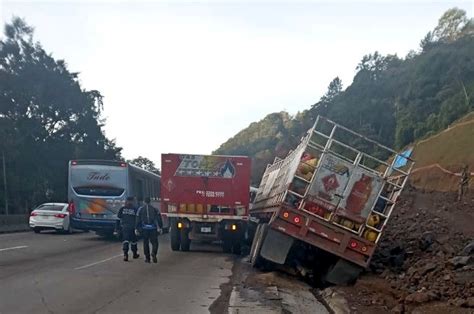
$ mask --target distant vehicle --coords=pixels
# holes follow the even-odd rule
[[[75,229],[95,231],[99,236],[112,236],[117,230],[118,224],[117,212],[124,204],[127,196],[135,196],[138,200],[142,200],[146,197],[150,197],[154,206],[159,209],[160,181],[160,176],[128,163],[119,161],[97,160],[71,160],[69,164],[68,189],[69,211],[71,215],[71,223]],[[168,224],[165,219],[165,229]]]
[[[32,211],[30,215],[29,222],[30,227],[34,230],[35,233],[39,233],[43,230],[52,230],[61,231],[69,233],[73,232],[70,222],[70,216],[68,210],[68,203],[46,203],[39,206]]]
[[[224,252],[240,254],[241,246],[246,234],[249,216],[250,166],[251,161],[249,157],[202,155],[172,154],[162,154],[162,179],[163,187],[161,193],[161,198],[163,214],[169,218],[170,226],[171,250],[189,251],[192,240],[212,242],[221,239]]]
[[[264,174],[250,214],[254,235],[249,261],[256,267],[270,265],[268,263],[296,265],[306,273],[317,272],[322,281],[337,284],[347,284],[355,281],[362,270],[368,266],[381,236],[409,176],[413,163],[406,152],[400,153],[356,133],[323,117],[318,117],[314,125],[303,138],[300,144],[283,159],[276,158],[273,164],[268,165]]]

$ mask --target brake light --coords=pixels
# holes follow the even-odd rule
[[[299,224],[301,220],[299,217],[295,216],[293,220],[295,222],[293,223]]]
[[[30,216],[33,216],[31,217],[36,216],[39,215],[35,212],[31,212]]]
[[[77,165],[77,161],[73,161],[72,160],[71,165]]]
[[[74,215],[75,213],[75,207],[74,202],[71,201],[68,206],[68,209],[67,209],[70,214],[70,215]]]
[[[125,163],[121,163],[120,166],[123,167],[127,167],[127,164]]]
[[[55,214],[54,217],[59,218],[64,218],[68,215],[64,214]]]
[[[350,242],[350,247],[353,248],[357,248],[358,245],[357,242],[353,241]]]

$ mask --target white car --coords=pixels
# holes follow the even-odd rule
[[[72,229],[70,225],[70,221],[67,203],[44,203],[33,210],[30,215],[29,222],[30,228],[32,228],[35,233],[39,233],[43,230],[52,230],[61,231],[69,233],[72,233]]]

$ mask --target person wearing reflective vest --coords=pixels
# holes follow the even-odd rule
[[[158,241],[158,234],[161,234],[163,225],[160,211],[152,206],[150,204],[150,198],[146,196],[145,200],[145,204],[138,209],[136,220],[136,230],[137,234],[141,234],[143,238],[143,248],[145,256],[145,262],[150,264],[150,258],[151,256],[154,263],[157,263]],[[150,241],[152,245],[152,251],[150,256],[150,250],[149,245]]]

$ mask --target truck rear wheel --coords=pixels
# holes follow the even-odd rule
[[[268,224],[262,224],[260,225],[259,225],[255,234],[254,239],[252,245],[253,251],[251,251],[251,255],[250,262],[251,263],[253,267],[258,268],[262,267],[265,260],[261,257],[260,253],[266,234],[268,230]]]
[[[234,239],[233,243],[232,244],[232,253],[237,255],[241,255],[241,240],[239,239]]]
[[[350,285],[354,284],[357,280],[360,274],[363,270],[363,268],[359,266],[347,261],[343,259],[339,259],[335,264],[330,267],[324,276],[323,281],[329,283],[339,285]]]
[[[172,223],[171,221],[170,232],[170,237],[171,247],[172,251],[179,251],[181,244],[181,238],[180,231],[177,226],[177,224],[174,220]]]
[[[190,249],[191,240],[189,238],[189,231],[187,228],[183,228],[182,230],[181,228],[181,250],[184,252],[189,251]]]
[[[232,241],[232,239],[229,234],[225,233],[222,240],[222,244],[223,252],[226,253],[231,253],[233,244]]]

